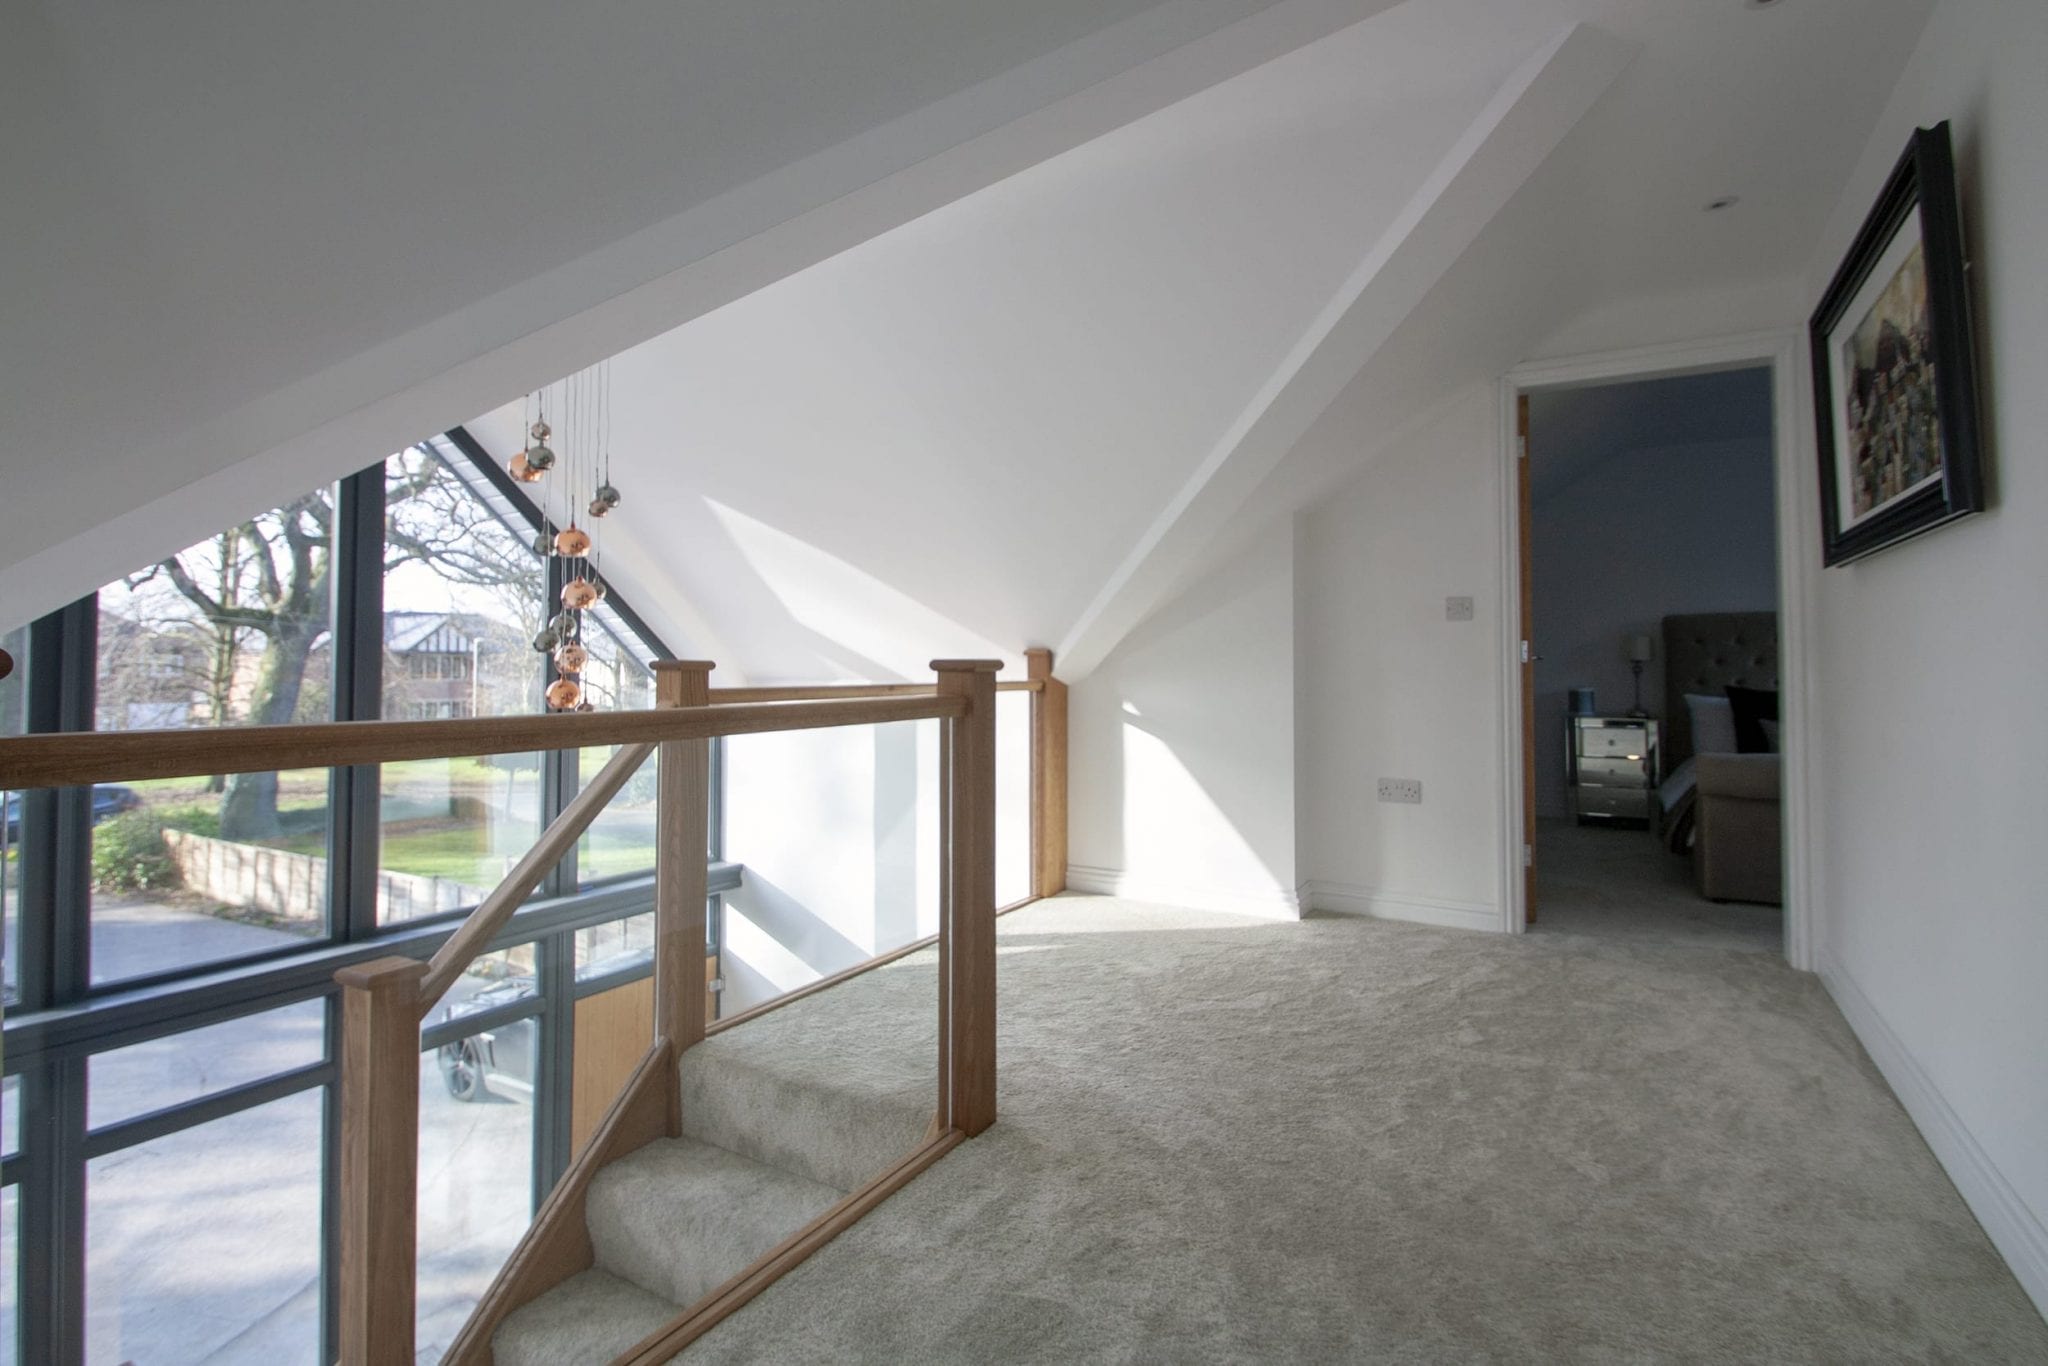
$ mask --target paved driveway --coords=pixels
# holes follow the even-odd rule
[[[198,1362],[275,1363],[313,1360],[316,1355],[322,1108],[320,1093],[310,1091],[97,1159],[88,1168],[88,1360],[169,1366]],[[420,1343],[422,1360],[436,1360],[530,1218],[531,1107],[523,1100],[456,1101],[447,1094],[431,1056],[421,1075]],[[316,1061],[323,1046],[323,1003],[309,1002],[99,1055],[89,1063],[89,1122],[101,1126]],[[95,978],[115,978],[304,941],[296,935],[155,903],[103,900],[94,911]],[[15,1277],[8,1273],[0,1290],[0,1320],[13,1325]],[[1,1209],[9,1262],[17,1244],[11,1197]],[[465,979],[450,994],[460,998],[485,984]]]

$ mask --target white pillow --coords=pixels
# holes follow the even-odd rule
[[[1726,696],[1687,694],[1683,697],[1690,717],[1694,753],[1734,753],[1739,751],[1731,704]]]

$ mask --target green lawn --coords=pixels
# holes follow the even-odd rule
[[[475,807],[463,814],[450,814],[450,803],[467,800],[502,811],[507,801],[530,810],[538,771],[479,758],[395,762],[382,766],[383,807],[388,827],[382,834],[380,865],[395,872],[453,880],[485,888],[494,887],[528,841],[501,839],[494,853],[488,817]],[[650,870],[655,860],[651,813],[640,806],[614,806],[579,846],[579,871],[585,880]],[[308,769],[280,773],[279,814],[286,834],[267,843],[293,852],[325,856],[328,770]],[[220,794],[206,791],[206,778],[140,780],[129,785],[144,797],[150,811],[170,827],[218,837]]]

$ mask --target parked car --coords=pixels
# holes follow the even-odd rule
[[[95,786],[92,795],[92,823],[96,825],[121,813],[140,808],[144,800],[130,787],[105,784]],[[11,793],[6,796],[5,813],[5,839],[10,844],[17,843],[21,836],[22,793]]]
[[[498,1090],[529,1098],[534,1090],[537,1038],[535,1017],[526,1017],[486,1029],[435,1050],[445,1088],[458,1101],[475,1102]],[[434,1024],[456,1021],[538,994],[534,975],[524,974],[501,979],[463,1000],[446,1003],[435,1013]],[[580,968],[578,978],[605,977],[652,965],[652,948],[641,948],[614,955]]]
[[[537,1020],[529,1016],[487,1029],[437,1049],[437,1060],[446,1090],[458,1101],[475,1102],[492,1093],[492,1082],[502,1089],[530,1097],[533,1091]],[[536,979],[531,974],[504,978],[462,1001],[448,1003],[438,1011],[439,1022],[458,1020],[536,994]]]

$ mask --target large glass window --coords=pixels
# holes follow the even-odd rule
[[[421,1359],[436,1360],[447,1348],[530,1222],[536,1085],[542,1060],[535,945],[523,945],[476,959],[425,1023],[435,1042],[422,1055],[419,1112],[417,1338]],[[462,1022],[488,1013],[497,1021],[461,1035]],[[499,1018],[508,1007],[524,1012],[509,1020]]]
[[[654,818],[658,763],[650,758],[596,819],[579,841],[577,869],[583,885],[654,870]],[[601,710],[640,710],[654,705],[653,653],[615,615],[602,606],[587,614],[583,642],[589,656],[582,677],[586,698]],[[614,748],[591,748],[578,754],[579,782],[587,784],[615,754]]]
[[[328,720],[332,669],[330,610],[332,491],[323,488],[241,523],[100,589],[94,725],[103,730],[269,725]],[[92,793],[92,981],[108,982],[258,953],[326,932],[327,773],[324,769],[100,784]]]
[[[19,1244],[19,1203],[17,1186],[9,1185],[0,1190],[0,1363],[13,1366],[19,1361],[19,1316],[17,1310],[19,1267],[17,1251]]]
[[[490,486],[431,448],[415,448],[386,463],[383,715],[398,720],[530,714],[540,708],[544,660],[531,644],[545,623],[545,561]],[[540,834],[544,764],[537,753],[388,764],[382,768],[380,877],[377,895],[379,923],[395,923],[479,903]]]
[[[95,1129],[318,1063],[325,1057],[326,1000],[316,999],[96,1054],[88,1063],[88,1127]]]
[[[321,1176],[323,1093],[317,1088],[116,1152],[88,1163],[86,1249],[87,1361],[94,1363],[267,1363],[317,1360],[320,1352]]]
[[[298,951],[391,936],[366,951],[427,952],[432,931],[400,923],[472,906],[530,846],[578,780],[588,783],[609,751],[381,765],[372,831],[361,774],[320,770],[105,783],[83,804],[6,802],[0,849],[9,1064],[33,1069],[0,1091],[0,1141],[16,1181],[84,1172],[84,1228],[0,1188],[0,1363],[49,1357],[82,1334],[87,1362],[292,1361],[331,1358],[319,1305],[336,1291],[326,1187],[332,1081],[231,1094],[332,1060],[334,1002],[329,995],[279,1006],[307,984]],[[436,719],[537,713],[549,663],[532,642],[551,614],[548,565],[517,489],[492,476],[459,431],[255,517],[116,581],[35,628],[55,662],[34,695],[101,729],[204,728],[359,718]],[[644,1050],[650,1026],[651,895],[631,884],[602,893],[613,922],[560,929],[477,960],[425,1023],[420,1087],[419,1342],[424,1356],[444,1350],[530,1220],[536,1191],[557,1174]],[[653,702],[652,660],[665,654],[615,598],[586,614],[584,687],[596,707],[644,708]],[[656,766],[617,796],[547,894],[652,870]],[[22,904],[18,850],[24,818],[64,867],[89,863],[90,879],[53,876],[48,894]],[[0,638],[19,668],[0,684],[0,736],[28,729],[29,631]],[[59,1007],[71,1018],[63,1043],[17,1054],[11,1036],[34,1019],[15,1008],[24,979],[38,1008]],[[23,1302],[21,1284],[45,1273],[84,1278],[84,1321],[60,1320],[67,1304]],[[161,992],[173,1034],[132,1043],[133,991]],[[374,887],[331,858],[341,840],[380,853]],[[187,992],[193,978],[219,973],[246,1014],[220,1020],[221,994]],[[82,1107],[20,1115],[17,1100],[43,1105],[84,1091]]]
[[[22,794],[0,791],[0,983],[0,999],[11,1008],[19,999],[18,909],[19,858],[18,849],[22,812]],[[15,662],[14,672],[0,681],[0,736],[20,735],[26,732],[26,683],[28,659],[28,631],[25,627],[0,636],[0,649],[5,649]]]

